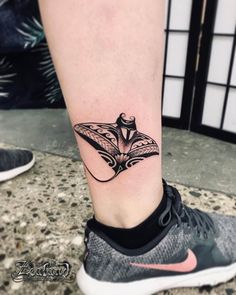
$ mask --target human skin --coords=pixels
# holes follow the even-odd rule
[[[158,144],[160,153],[144,159],[121,173],[111,181],[104,183],[97,181],[86,171],[87,179],[92,199],[96,219],[105,224],[116,227],[129,228],[136,226],[152,213],[159,204],[163,194],[161,162],[162,158],[161,147],[161,94],[163,59],[164,21],[164,0],[118,0],[92,0],[88,1],[82,0],[39,0],[40,10],[48,44],[67,106],[72,125],[85,122],[114,123],[121,112],[125,113],[127,118],[135,115],[137,130],[149,136]],[[110,172],[110,168],[92,145],[75,133],[82,159],[91,170],[105,178]]]

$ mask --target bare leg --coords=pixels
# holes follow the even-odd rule
[[[148,0],[144,1],[130,0],[102,0],[92,1],[72,0],[68,1],[60,0],[39,0],[40,8],[48,42],[70,116],[73,125],[83,122],[93,122],[110,123],[115,122],[120,113],[125,113],[127,117],[135,116],[138,130],[154,139],[160,148],[159,156],[155,155],[147,158],[121,173],[112,181],[105,183],[97,182],[87,171],[87,177],[97,220],[108,225],[119,227],[133,227],[141,222],[154,211],[160,202],[163,193],[162,188],[161,157],[161,88],[163,61],[163,43],[164,1]],[[107,172],[106,163],[92,146],[78,135],[76,136],[83,160],[90,169],[105,177]]]
[[[162,198],[161,153],[150,155],[130,168],[124,170],[109,182],[102,183],[96,180],[87,172],[87,176],[95,211],[96,218],[88,221],[85,233],[85,242],[86,254],[82,265],[77,274],[77,281],[84,294],[150,294],[176,287],[197,286],[217,284],[233,278],[236,273],[235,231],[236,218],[206,213],[199,210],[194,210],[182,203],[180,195],[176,189],[164,184],[164,202],[160,202]],[[111,170],[99,153],[99,147],[113,155],[111,139],[107,139],[94,131],[97,127],[93,124],[85,125],[86,122],[114,123],[121,112],[129,116],[135,116],[138,130],[151,137],[150,142],[154,141],[161,147],[161,87],[163,52],[163,19],[164,1],[158,0],[67,0],[39,0],[44,24],[52,55],[60,81],[70,116],[73,125],[79,123],[76,136],[83,160],[95,176],[105,179]],[[129,162],[125,160],[140,148],[134,147],[130,148],[130,135],[136,127],[123,120],[121,125],[119,121],[114,129],[112,124],[108,125],[119,148],[114,154],[120,160],[120,167]],[[102,124],[100,132],[104,131],[106,125]],[[138,141],[138,146],[142,148],[142,142]],[[124,131],[125,137],[119,136]]]

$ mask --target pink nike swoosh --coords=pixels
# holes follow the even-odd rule
[[[195,255],[192,250],[188,249],[188,254],[186,258],[183,262],[171,264],[149,264],[135,263],[131,263],[131,265],[138,267],[149,269],[163,270],[167,271],[184,272],[190,272],[194,270],[196,268],[197,264],[197,259]]]

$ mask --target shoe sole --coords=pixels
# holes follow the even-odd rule
[[[99,294],[106,295],[118,295],[122,294],[137,295],[149,295],[157,292],[175,288],[188,287],[199,287],[207,285],[214,286],[220,283],[224,283],[233,278],[236,274],[236,263],[223,267],[217,267],[189,274],[172,276],[165,277],[151,278],[132,282],[122,283],[116,283],[100,281],[93,278],[87,274],[83,265],[80,269],[77,274],[77,282],[82,292],[86,295],[95,295]]]
[[[35,163],[35,156],[33,156],[32,160],[27,164],[23,166],[12,169],[7,171],[1,172],[0,173],[0,182],[6,181],[11,179],[27,171],[31,168],[32,168]]]

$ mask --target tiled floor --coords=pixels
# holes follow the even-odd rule
[[[43,258],[47,260],[54,259],[58,261],[68,261],[72,266],[72,274],[78,270],[83,250],[83,229],[86,221],[92,214],[92,210],[82,166],[80,162],[58,156],[36,152],[37,163],[32,170],[13,180],[0,184],[0,199],[1,203],[0,210],[0,294],[34,295],[49,294],[63,295],[76,294],[81,294],[75,282],[32,282],[14,283],[10,274],[16,270],[15,261],[20,260],[28,260],[37,261]],[[182,195],[184,200],[193,207],[197,206],[205,210],[221,212],[236,215],[236,196],[212,192],[182,185],[176,185]],[[200,294],[236,294],[236,279],[215,288],[190,289],[180,290],[171,290],[163,294],[179,294],[183,295]]]

